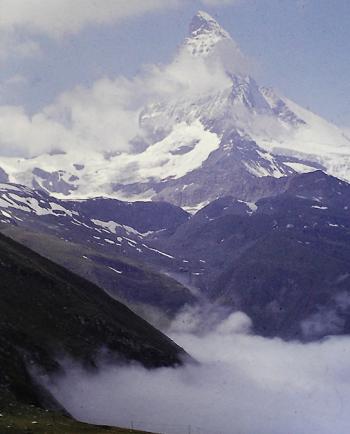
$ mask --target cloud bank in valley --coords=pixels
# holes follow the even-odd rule
[[[121,367],[103,365],[97,374],[88,373],[73,365],[67,366],[67,375],[51,384],[51,390],[75,417],[95,423],[130,426],[131,422],[137,427],[174,434],[188,432],[188,425],[192,426],[192,432],[232,434],[279,434],[283,433],[300,434],[347,434],[350,421],[350,341],[349,337],[328,339],[322,342],[304,344],[297,342],[285,342],[279,339],[267,339],[249,334],[250,319],[241,313],[232,314],[223,321],[210,320],[214,327],[211,332],[199,333],[204,318],[195,319],[187,312],[179,317],[173,327],[171,336],[199,361],[201,365],[190,365],[177,369],[162,368],[151,372],[139,366]]]

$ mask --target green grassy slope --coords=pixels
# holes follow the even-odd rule
[[[96,426],[79,422],[72,419],[61,414],[42,409],[34,406],[19,403],[7,394],[5,396],[0,394],[0,433],[3,434],[91,434],[146,434],[146,433],[125,428],[117,428],[105,426]]]

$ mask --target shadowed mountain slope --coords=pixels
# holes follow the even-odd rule
[[[0,234],[0,269],[1,273],[0,298],[0,390],[9,390],[19,400],[40,405],[43,396],[33,382],[29,373],[29,367],[34,366],[48,373],[58,371],[60,366],[57,360],[62,357],[70,357],[93,368],[102,350],[104,356],[119,362],[137,361],[147,367],[172,366],[181,363],[181,358],[185,355],[184,351],[164,335],[139,317],[122,304],[112,299],[100,288],[36,254],[30,250]]]
[[[199,211],[191,220],[179,227],[171,237],[158,237],[159,248],[163,248],[179,258],[182,254],[185,261],[183,272],[191,278],[191,283],[197,285],[212,299],[228,305],[235,310],[242,310],[252,318],[257,333],[268,336],[278,336],[286,338],[316,339],[331,334],[349,334],[350,293],[349,289],[350,265],[350,184],[317,171],[311,173],[298,175],[288,180],[284,193],[252,203],[238,201],[231,197],[220,198]]]

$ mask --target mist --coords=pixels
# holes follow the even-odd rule
[[[74,417],[92,423],[131,427],[171,434],[184,433],[259,434],[348,434],[350,418],[350,339],[346,337],[331,337],[315,343],[286,342],[279,339],[268,339],[250,334],[252,322],[245,314],[238,312],[220,319],[214,312],[201,312],[197,309],[180,314],[169,331],[170,336],[200,363],[187,364],[180,368],[163,368],[155,370],[147,370],[137,365],[119,367],[101,361],[98,372],[88,372],[72,362],[65,362],[66,375],[51,379],[45,383],[54,395]],[[207,319],[211,329],[203,327]]]
[[[23,107],[0,105],[0,155],[30,158],[41,154],[55,151],[66,152],[73,150],[80,152],[90,151],[103,152],[134,152],[132,141],[144,133],[140,125],[140,114],[148,105],[172,100],[176,101],[180,97],[190,99],[227,89],[232,85],[222,64],[207,63],[202,59],[193,58],[182,49],[168,65],[145,65],[138,75],[130,79],[122,76],[112,78],[102,77],[90,86],[78,86],[57,96],[52,103],[30,116]]]

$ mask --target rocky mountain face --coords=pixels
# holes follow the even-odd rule
[[[197,92],[169,97],[160,95],[141,109],[139,117],[139,133],[132,142],[131,151],[113,154],[87,150],[83,155],[75,152],[45,154],[29,159],[1,158],[1,179],[19,183],[48,192],[74,198],[91,197],[100,195],[128,200],[164,200],[186,208],[194,212],[219,197],[229,195],[237,199],[253,201],[272,194],[275,190],[276,180],[292,174],[319,169],[345,180],[349,180],[350,139],[343,131],[274,91],[261,86],[250,76],[248,68],[244,67],[245,57],[231,37],[214,19],[204,12],[199,12],[192,21],[189,34],[173,60],[174,65],[190,61],[211,78],[210,86]],[[216,82],[218,70],[222,78]],[[193,80],[190,75],[184,79]]]
[[[127,203],[112,199],[99,198],[81,201],[61,201],[41,191],[32,190],[27,187],[11,184],[0,184],[0,191],[0,231],[59,264],[99,285],[115,298],[126,303],[149,319],[157,318],[157,324],[163,318],[171,317],[185,305],[194,303],[196,298],[187,288],[171,278],[158,272],[164,268],[172,268],[178,261],[174,256],[155,248],[147,240],[155,232],[166,232],[173,233],[178,226],[188,220],[189,215],[180,208],[170,204],[159,202],[144,202]]]
[[[196,16],[193,17],[189,27],[189,34],[184,43],[184,47],[193,57],[205,57],[210,55],[212,51],[216,48],[218,44],[228,42],[233,42],[229,34],[218,24],[216,20],[207,13],[203,11],[199,11]],[[238,46],[234,48],[238,50]]]
[[[350,330],[349,316],[350,300],[349,286],[350,234],[349,218],[350,202],[350,185],[319,171],[302,174],[289,179],[284,192],[252,203],[240,201],[232,197],[220,198],[202,209],[188,221],[182,225],[169,237],[157,238],[158,246],[178,257],[182,255],[185,261],[182,271],[188,282],[199,287],[213,301],[223,303],[235,310],[242,310],[252,318],[256,332],[266,336],[278,336],[288,339],[316,339],[329,334],[348,334]]]
[[[39,405],[49,398],[32,378],[32,368],[38,369],[47,374],[58,373],[61,369],[60,360],[65,357],[69,357],[93,370],[99,357],[103,357],[117,363],[138,362],[147,367],[174,366],[182,363],[182,359],[185,355],[184,351],[168,338],[132,312],[124,305],[109,297],[102,289],[38,255],[0,234],[0,261],[1,279],[0,302],[0,396],[9,393],[19,401]]]
[[[145,317],[166,328],[168,320],[187,305],[206,302],[224,305],[231,311],[242,310],[252,318],[256,332],[263,335],[312,340],[331,334],[350,333],[348,318],[349,310],[349,239],[350,185],[321,171],[308,173],[279,178],[267,186],[272,193],[254,202],[225,196],[215,200],[191,216],[175,206],[164,203],[125,203],[111,199],[93,199],[81,201],[61,201],[39,191],[33,191],[25,187],[6,184],[1,186],[0,208],[3,225],[1,231],[81,275],[97,283],[113,296],[123,301]]]

